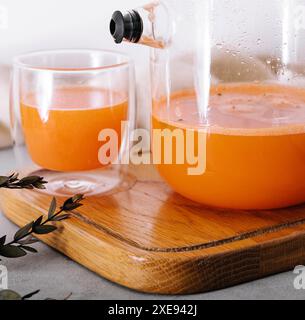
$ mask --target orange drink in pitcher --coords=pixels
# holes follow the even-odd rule
[[[201,154],[201,160],[205,164],[203,172],[197,175],[189,175],[188,170],[191,166],[184,158],[184,164],[164,164],[164,151],[168,146],[164,145],[162,157],[163,162],[157,166],[160,174],[174,190],[188,198],[201,203],[218,207],[241,209],[269,209],[285,207],[305,202],[305,90],[296,88],[274,85],[240,84],[214,86],[211,91],[209,117],[209,126],[201,126],[198,122],[198,113],[195,93],[191,91],[182,91],[175,94],[171,97],[170,111],[164,107],[165,100],[154,104],[153,113],[153,129],[183,130],[185,138],[188,130],[195,132],[195,145],[196,155],[200,154],[196,144],[198,139],[206,139],[201,145],[205,148]],[[177,148],[174,143],[172,151],[174,160],[177,152]],[[184,150],[188,150],[184,139]],[[199,131],[204,133],[200,138]]]
[[[213,0],[199,1],[171,0],[160,0],[126,11],[114,11],[110,23],[110,32],[116,43],[135,43],[150,47],[152,98],[153,153],[158,170],[164,179],[174,190],[187,198],[206,205],[231,209],[275,209],[297,205],[305,202],[305,88],[304,27],[296,15],[298,3],[287,6],[286,1],[257,1],[250,6],[244,6],[242,1]],[[163,131],[163,137],[157,137],[159,131]],[[195,139],[188,141],[193,134]]]

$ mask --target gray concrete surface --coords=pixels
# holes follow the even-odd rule
[[[181,299],[186,300],[201,299],[226,299],[230,300],[239,299],[296,299],[301,300],[305,299],[305,290],[298,291],[294,289],[293,283],[295,275],[291,272],[282,274],[246,284],[223,290],[206,294],[189,296],[169,297],[141,294],[127,289],[111,283],[70,260],[64,256],[42,244],[35,245],[40,252],[36,255],[30,255],[26,257],[15,260],[9,260],[5,259],[0,262],[8,268],[9,276],[9,285],[10,289],[16,290],[22,294],[26,294],[40,288],[41,292],[36,299],[52,298],[61,299],[72,293],[72,299],[88,300],[101,299],[109,300],[112,299],[171,299],[176,300]],[[13,150],[0,151],[0,174],[15,169],[15,160]],[[13,235],[17,228],[11,223],[0,213],[0,236],[6,233],[9,237]]]

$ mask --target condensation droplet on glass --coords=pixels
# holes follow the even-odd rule
[[[217,49],[221,50],[223,48],[223,44],[221,43],[217,43],[216,45]]]
[[[183,117],[182,116],[182,112],[180,107],[176,107],[175,112],[176,116],[179,118]]]

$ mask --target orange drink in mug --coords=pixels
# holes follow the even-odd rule
[[[128,57],[119,54],[95,50],[65,50],[33,53],[16,58],[14,68],[12,103],[15,119],[19,119],[22,133],[29,154],[34,164],[40,168],[36,173],[48,179],[47,192],[57,195],[69,195],[79,193],[90,195],[109,193],[122,183],[123,176],[119,166],[115,168],[99,157],[99,151],[105,142],[99,139],[100,132],[105,129],[111,130],[117,135],[118,151],[116,155],[110,155],[117,158],[128,151],[124,142],[126,132],[122,129],[123,123],[130,120],[135,114],[133,102],[134,89],[133,66]]]

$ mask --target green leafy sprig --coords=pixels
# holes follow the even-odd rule
[[[56,211],[57,207],[57,203],[55,198],[52,199],[48,212],[48,216],[45,220],[43,215],[34,221],[31,222],[17,231],[12,241],[6,243],[7,235],[0,237],[0,256],[7,258],[19,258],[24,256],[30,253],[37,253],[37,250],[30,245],[40,241],[33,237],[33,235],[45,235],[53,232],[57,230],[57,227],[53,223],[65,220],[69,218],[70,214],[68,213],[84,205],[80,202],[84,199],[84,195],[77,195],[65,201],[63,205]]]
[[[0,188],[13,189],[31,189],[29,190],[36,189],[46,189],[45,184],[47,184],[47,181],[44,181],[44,178],[37,176],[30,176],[20,179],[19,180],[19,175],[15,173],[11,174],[13,175],[7,176],[0,176]]]
[[[6,243],[7,235],[0,237],[0,256],[7,258],[17,258],[22,257],[30,253],[37,253],[37,250],[30,245],[40,241],[33,236],[35,235],[41,235],[48,234],[58,229],[52,223],[67,220],[70,216],[69,212],[73,211],[83,205],[81,202],[84,198],[84,196],[80,194],[66,200],[57,212],[57,203],[55,198],[52,199],[48,212],[48,217],[44,221],[44,216],[40,216],[37,220],[31,222],[17,231],[12,241]],[[46,189],[45,185],[47,182],[42,177],[36,176],[30,176],[20,179],[18,174],[15,173],[9,176],[0,176],[0,188],[13,189],[27,189],[31,190],[36,189]],[[0,293],[0,300],[28,300],[40,292],[40,290],[36,290],[36,291],[23,296],[16,292],[11,290],[2,290]],[[63,300],[67,300],[71,297],[72,293],[71,293]],[[55,300],[53,299],[45,299],[48,300]]]

